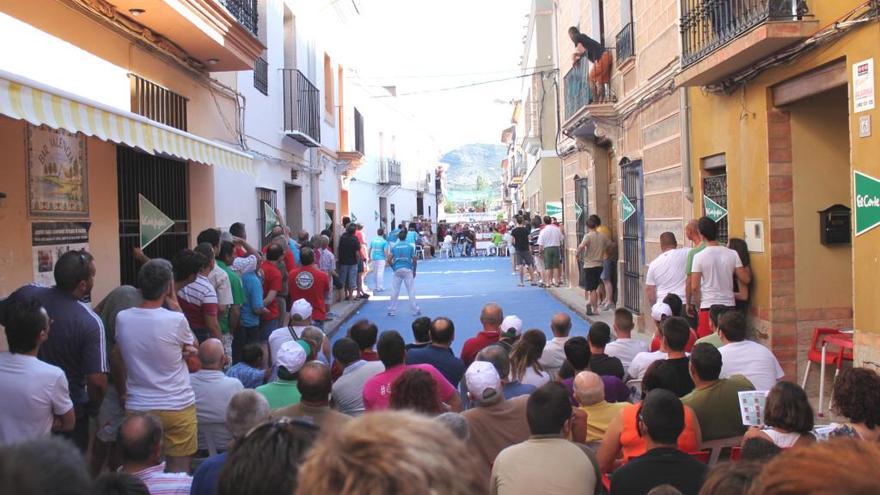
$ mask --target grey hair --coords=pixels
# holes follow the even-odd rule
[[[167,290],[173,279],[173,275],[172,264],[167,260],[160,258],[155,258],[145,263],[138,272],[138,285],[144,299],[153,301],[161,299]]]
[[[330,242],[330,240],[328,236],[322,234],[322,235],[319,236],[321,243],[321,247],[325,247],[329,246]]]
[[[452,412],[447,412],[437,416],[435,420],[443,424],[451,430],[455,437],[465,442],[470,436],[470,431],[469,424],[465,418],[458,413]]]
[[[243,438],[247,432],[269,418],[270,409],[267,400],[260,394],[250,389],[237,392],[230,400],[226,414],[226,425],[233,437],[237,439]]]
[[[573,393],[579,404],[585,406],[596,404],[604,400],[604,387],[592,388],[586,390],[582,390],[576,387],[574,387]]]
[[[496,344],[492,344],[479,351],[476,357],[476,361],[483,361],[491,363],[495,368],[501,378],[505,379],[509,376],[510,370],[510,361],[508,353],[506,349],[500,345]]]
[[[20,495],[38,495],[49,494],[76,495],[88,493],[91,484],[86,463],[81,453],[69,440],[51,436],[5,447],[0,465],[0,483],[3,493],[14,493]]]
[[[326,336],[323,331],[318,328],[314,326],[308,326],[303,329],[301,333],[300,338],[310,340],[315,340],[319,345],[323,344],[323,340],[324,340]]]

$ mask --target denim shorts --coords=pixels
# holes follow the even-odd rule
[[[349,289],[353,289],[357,287],[358,271],[358,267],[357,263],[352,265],[340,265],[339,275],[341,287],[348,287]]]

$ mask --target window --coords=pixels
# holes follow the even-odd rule
[[[155,121],[183,131],[187,131],[187,98],[170,90],[134,74],[129,74],[131,85],[131,112],[140,115]]]
[[[325,54],[324,57],[324,85],[325,113],[326,120],[333,121],[335,108],[334,107],[334,76],[332,68],[332,63],[329,55]]]
[[[364,140],[364,123],[362,114],[358,110],[357,108],[354,108],[354,122],[355,144],[355,150],[363,154],[365,153]]]
[[[255,61],[253,73],[254,77],[254,87],[259,91],[265,95],[268,95],[268,63],[263,57],[259,57]]]
[[[726,158],[726,154],[719,154],[701,159],[702,169],[702,192],[704,197],[709,199],[726,210],[727,208],[727,189]],[[717,222],[718,230],[718,241],[723,245],[727,244],[729,233],[728,217],[725,216]],[[705,215],[705,203],[703,210]]]
[[[261,248],[265,246],[267,242],[265,228],[266,220],[264,203],[267,203],[273,211],[277,206],[277,193],[275,190],[264,188],[257,188],[256,190],[258,214],[257,223],[260,239],[260,246]]]

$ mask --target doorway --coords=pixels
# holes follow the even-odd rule
[[[292,232],[296,235],[303,229],[302,206],[302,187],[289,184],[285,186],[285,219]]]
[[[379,197],[379,226],[384,229],[388,232],[393,229],[388,225],[388,201],[386,197]]]

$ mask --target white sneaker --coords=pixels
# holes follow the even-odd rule
[[[387,313],[388,316],[396,316],[396,313],[393,311],[389,310]]]

